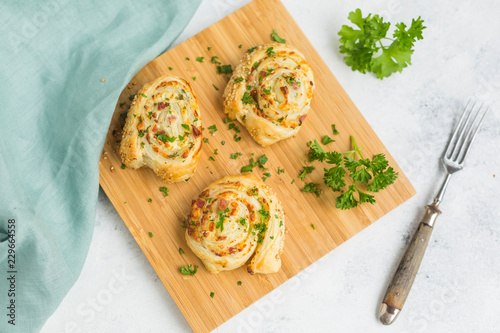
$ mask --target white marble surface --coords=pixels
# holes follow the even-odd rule
[[[350,1],[326,0],[318,1],[284,0],[284,4],[415,186],[417,195],[289,281],[215,330],[220,333],[237,332],[500,332],[500,284],[500,210],[499,206],[500,161],[498,145],[500,134],[499,98],[500,68],[498,64],[500,23],[498,16],[500,4],[495,0],[475,1]],[[89,255],[80,278],[41,332],[191,332],[189,326],[102,190],[101,189],[96,214],[95,231]],[[378,321],[376,315],[382,295],[423,210],[443,176],[438,160],[462,106],[469,96],[476,96],[493,106],[470,155],[466,170],[454,176],[423,263],[404,311],[392,327],[384,327]],[[393,21],[408,21],[420,14],[425,20],[424,40],[417,43],[412,66],[383,81],[351,71],[343,62],[338,50],[337,32],[346,21],[348,12],[359,7],[365,12],[381,13]],[[243,5],[246,1],[228,0],[206,1],[176,43],[180,43]]]

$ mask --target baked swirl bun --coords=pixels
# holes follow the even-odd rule
[[[246,270],[251,274],[258,273],[270,273],[277,272],[281,266],[280,256],[284,244],[285,218],[280,202],[270,188],[252,174],[247,175],[227,176],[209,185],[192,204],[191,211],[187,220],[186,242],[192,250],[203,262],[206,268],[212,273],[217,273],[224,270],[232,270],[245,264],[249,258],[253,256]]]
[[[190,84],[177,76],[165,75],[152,82],[143,86],[141,90],[137,93],[128,112],[123,132],[120,150],[122,161],[127,167],[136,169],[145,165],[154,170],[157,175],[167,182],[175,182],[185,180],[193,175],[199,160],[202,143],[202,126],[196,98]]]
[[[265,147],[294,135],[298,132],[309,110],[314,85],[313,72],[301,53],[294,48],[284,44],[272,43],[257,47],[252,53],[247,53],[235,70],[224,92],[224,111],[230,119],[238,119],[247,129],[256,142]]]

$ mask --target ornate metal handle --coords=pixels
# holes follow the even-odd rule
[[[438,208],[438,203],[436,199],[433,204],[427,205],[425,214],[409,246],[401,260],[394,276],[385,294],[380,310],[380,321],[385,325],[389,325],[395,320],[402,308],[408,296],[426,250],[433,228],[434,223],[438,216],[441,212]]]

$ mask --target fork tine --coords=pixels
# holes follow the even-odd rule
[[[465,150],[463,154],[463,156],[459,162],[459,164],[463,164],[464,163],[467,156],[478,131],[481,126],[485,116],[489,110],[488,106],[486,108],[478,122],[472,134],[472,132],[474,123],[472,123],[471,127],[467,136],[467,144],[464,144]],[[474,120],[479,116],[480,108]],[[470,134],[473,136],[469,138]]]
[[[455,145],[454,151],[450,158],[451,160],[458,161],[462,152],[463,152],[463,148],[466,144],[478,116],[480,111],[481,111],[482,105],[478,105],[479,110],[475,110],[475,104],[474,104],[468,116],[466,121],[461,130],[460,136]]]
[[[463,113],[462,114],[458,123],[450,140],[446,149],[445,156],[446,158],[451,159],[461,137],[461,134],[464,134],[460,130],[462,126],[464,119],[467,114],[469,109],[469,105],[471,104],[471,99],[469,99]],[[466,123],[467,123],[470,116],[470,112],[467,118]],[[473,109],[476,103],[475,101],[471,108],[472,109]],[[456,138],[460,135],[458,139]]]

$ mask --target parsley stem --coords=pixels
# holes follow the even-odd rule
[[[356,151],[359,155],[362,160],[363,158],[363,157],[361,153],[361,150],[356,143],[354,138],[351,134],[351,140],[352,146],[354,153],[354,158],[355,156]]]

